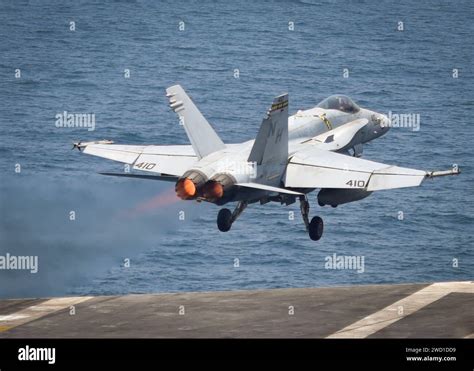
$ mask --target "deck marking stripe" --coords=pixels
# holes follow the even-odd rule
[[[21,319],[29,317],[28,316],[21,314],[11,314],[9,315],[0,315],[0,322],[7,321],[11,321]]]
[[[453,292],[471,293],[474,294],[474,283],[470,281],[465,282],[448,282],[434,283],[368,316],[326,337],[329,338],[365,338],[375,333],[391,324],[412,314],[432,303]],[[404,309],[399,315],[399,308]]]
[[[7,315],[0,315],[0,332],[8,331],[10,329],[24,324],[43,317],[47,315],[83,302],[93,298],[89,296],[83,297],[66,297],[49,299],[43,302],[38,305],[34,305],[23,309],[15,313]]]

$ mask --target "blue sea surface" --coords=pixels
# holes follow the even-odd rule
[[[39,272],[0,270],[0,297],[8,297],[201,291],[459,280],[473,280],[474,166],[473,161],[474,61],[474,1],[358,1],[273,1],[28,1],[0,0],[0,255],[37,255],[39,260]],[[323,216],[326,233],[318,243],[308,239],[297,205],[250,205],[228,233],[218,232],[215,222],[218,206],[174,200],[174,184],[100,176],[99,171],[123,171],[123,165],[71,151],[73,141],[108,139],[124,144],[189,144],[185,132],[167,103],[165,87],[181,83],[224,141],[234,143],[254,138],[273,97],[288,91],[291,113],[312,107],[332,93],[347,94],[362,106],[380,112],[420,114],[420,131],[398,127],[364,147],[364,158],[401,166],[428,170],[447,169],[458,163],[462,175],[428,180],[421,187],[378,192],[361,201],[333,208],[318,208],[315,193],[310,194],[311,214]],[[95,131],[84,128],[57,128],[55,116],[63,112],[96,114]],[[325,269],[326,256],[364,256],[365,271]]]

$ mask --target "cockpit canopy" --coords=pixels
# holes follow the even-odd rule
[[[347,96],[343,95],[333,95],[320,102],[317,107],[325,109],[333,109],[341,111],[347,113],[355,113],[359,111],[360,107],[355,103]]]

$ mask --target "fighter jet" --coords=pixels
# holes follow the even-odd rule
[[[217,227],[222,232],[227,232],[249,204],[275,202],[288,206],[299,200],[302,217],[310,238],[316,242],[323,235],[323,220],[317,215],[310,220],[308,194],[318,189],[317,201],[320,206],[329,205],[333,207],[365,198],[375,191],[419,186],[425,179],[460,173],[457,167],[444,171],[425,171],[406,168],[360,159],[364,144],[385,134],[391,126],[387,116],[358,106],[353,100],[343,95],[330,96],[311,109],[298,111],[292,116],[288,115],[288,93],[275,97],[265,116],[255,139],[236,144],[225,144],[179,84],[166,89],[171,109],[176,112],[192,145],[125,145],[115,144],[111,141],[79,142],[73,145],[84,153],[128,164],[134,169],[155,174],[137,173],[100,173],[108,175],[175,182],[176,196],[183,200],[204,201],[221,206],[233,202],[237,203],[233,211],[223,207],[217,214]]]

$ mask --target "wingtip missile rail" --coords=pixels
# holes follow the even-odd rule
[[[427,178],[431,178],[443,176],[455,175],[459,175],[461,172],[459,167],[453,167],[453,169],[440,171],[429,171],[426,176]]]
[[[94,144],[112,144],[115,142],[111,140],[98,140],[100,141],[95,141],[83,142],[81,141],[73,143],[73,145],[72,149],[76,149],[76,148],[80,151],[82,150],[89,145]]]

